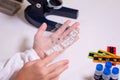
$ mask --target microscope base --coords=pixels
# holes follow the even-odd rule
[[[25,9],[25,17],[27,21],[36,27],[39,28],[41,24],[45,22],[46,24],[47,22],[47,26],[48,26],[46,30],[48,31],[52,31],[53,32],[57,30],[62,24],[60,23],[56,23],[58,22],[51,21],[47,19],[46,18],[47,15],[56,15],[66,17],[72,18],[76,19],[78,14],[78,10],[76,10],[68,8],[62,7],[61,9],[55,10],[56,9],[50,10],[50,11],[45,13],[42,15],[38,15],[37,11],[38,13],[39,11],[34,10],[36,11],[34,11],[31,5],[29,6]]]

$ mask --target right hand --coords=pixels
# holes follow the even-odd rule
[[[67,28],[71,21],[69,20],[67,20],[58,30],[49,36],[45,36],[43,35],[46,30],[47,26],[47,24],[45,23],[42,24],[41,27],[40,27],[35,35],[34,40],[33,48],[40,57],[42,59],[44,59],[47,55],[46,56],[45,51],[49,50],[51,48],[55,45],[60,44],[64,39],[68,37],[68,36],[72,30],[76,30],[79,31],[79,27],[80,23],[78,22],[76,22],[70,27],[66,30],[65,29]],[[77,41],[79,38],[78,34],[75,38],[73,43]],[[62,53],[66,48],[64,48],[62,52],[61,50]],[[60,40],[58,40],[58,37],[60,37]],[[55,44],[52,43],[53,41],[54,43]],[[72,45],[71,43],[70,47]]]
[[[37,60],[26,63],[20,71],[19,71],[14,80],[56,80],[62,72],[68,68],[68,62],[69,64],[68,60],[62,60],[53,64],[50,65],[49,63],[60,54],[56,52],[54,53],[49,56],[48,56],[45,58],[41,60]]]

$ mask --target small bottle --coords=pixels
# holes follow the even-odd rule
[[[111,77],[110,80],[118,80],[119,76],[119,68],[115,67],[112,69]]]
[[[96,68],[94,75],[94,79],[97,80],[101,80],[102,78],[103,66],[102,64],[98,64],[97,63]]]
[[[110,69],[109,68],[105,68],[102,75],[102,79],[100,80],[110,80]]]
[[[112,67],[112,63],[108,61],[105,63],[105,68],[110,69]]]

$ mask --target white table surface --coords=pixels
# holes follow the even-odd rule
[[[63,5],[67,7],[76,8],[74,9],[79,9],[79,15],[78,19],[74,20],[76,19],[65,18],[53,16],[49,16],[48,19],[51,19],[62,23],[68,19],[72,20],[72,23],[76,21],[80,22],[81,23],[80,28],[80,38],[74,45],[67,49],[64,53],[59,56],[56,60],[60,60],[65,58],[69,59],[70,63],[69,64],[69,68],[60,76],[60,80],[93,80],[91,79],[93,76],[96,64],[90,59],[88,59],[88,55],[89,51],[99,51],[97,50],[102,49],[106,50],[107,46],[113,46],[117,47],[117,54],[120,55],[120,9],[120,0],[64,0],[64,1]],[[23,51],[32,47],[33,43],[33,39],[35,32],[36,34],[37,29],[28,23],[24,18],[24,8],[29,4],[27,3],[29,2],[25,1],[21,10],[14,16],[8,16],[4,14],[0,13],[0,61],[4,61],[9,58],[17,52],[22,51]],[[48,33],[46,32],[46,34],[50,34]]]

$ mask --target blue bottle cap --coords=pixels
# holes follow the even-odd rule
[[[110,75],[110,69],[109,68],[105,68],[103,72],[103,74],[108,75]]]
[[[103,65],[101,64],[97,64],[96,66],[96,70],[101,71],[103,70]]]
[[[105,63],[105,67],[110,69],[112,67],[112,63],[108,61],[108,62]]]
[[[112,73],[115,74],[119,74],[119,68],[115,67],[112,69]]]

